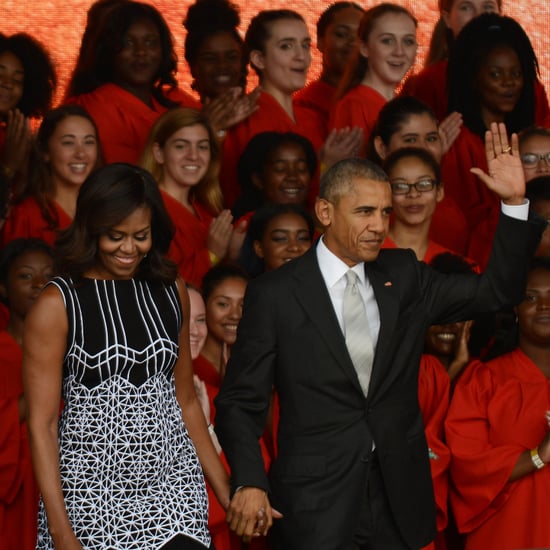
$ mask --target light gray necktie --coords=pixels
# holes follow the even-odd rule
[[[373,346],[363,300],[358,287],[359,279],[357,274],[352,270],[346,271],[346,286],[344,294],[343,307],[343,322],[346,345],[356,371],[362,390],[366,397],[371,375],[373,359]]]

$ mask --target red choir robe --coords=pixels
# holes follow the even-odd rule
[[[442,163],[442,179],[444,183],[446,195],[453,199],[462,211],[467,221],[469,234],[467,254],[484,270],[491,250],[494,235],[500,213],[500,201],[497,195],[493,192],[475,175],[470,172],[470,168],[477,167],[488,172],[484,143],[481,138],[463,126],[457,139],[445,156]]]
[[[534,471],[515,481],[508,481],[520,455],[525,451],[537,447],[545,436],[548,430],[545,412],[550,409],[550,382],[541,371],[519,348],[512,352],[484,364],[478,361],[467,368],[456,384],[445,424],[446,437],[452,458],[450,472],[452,482],[450,500],[459,531],[466,534],[466,550],[498,549],[505,550],[548,547],[550,543],[550,505],[548,499],[550,488],[550,467]]]
[[[425,254],[421,261],[429,264],[433,258],[435,256],[442,253],[456,253],[453,251],[434,242],[430,240]],[[398,248],[397,244],[388,236],[386,236],[381,248],[393,249]]]
[[[200,288],[202,284],[202,278],[212,265],[209,252],[206,246],[209,226],[213,218],[207,209],[198,202],[193,203],[197,216],[163,190],[160,191],[166,208],[175,228],[175,233],[170,246],[168,257],[177,264],[179,273],[184,280]]]
[[[438,120],[441,121],[448,115],[447,71],[448,61],[444,60],[426,67],[418,73],[409,77],[406,81],[399,95],[411,95],[422,101],[432,108]],[[544,125],[549,118],[550,112],[547,95],[543,84],[537,79],[534,84],[535,100],[535,125]]]
[[[437,536],[432,547],[438,550],[442,550],[446,547],[443,534],[448,522],[448,515],[447,510],[449,487],[448,472],[451,456],[444,437],[444,422],[448,411],[450,396],[450,379],[442,363],[433,355],[423,354],[420,362],[418,396],[425,427],[425,432],[430,454],[430,463],[436,508],[436,516]]]
[[[293,132],[309,139],[316,151],[320,149],[326,137],[326,130],[321,120],[313,110],[294,104],[294,122],[273,96],[265,92],[261,92],[258,101],[258,108],[252,115],[229,130],[223,143],[220,182],[226,207],[231,208],[241,193],[238,181],[237,169],[239,159],[251,138],[260,133],[270,131],[285,133]],[[318,178],[312,178],[311,191],[312,196],[317,194],[318,188]]]
[[[451,197],[444,196],[442,200],[438,202],[431,221],[429,234],[430,238],[458,254],[463,256],[467,253],[469,238],[469,230],[467,222],[463,212]]]
[[[329,115],[334,102],[334,96],[336,91],[335,87],[319,79],[311,82],[304,88],[296,93],[294,97],[295,105],[302,107],[308,108],[315,112],[319,117],[324,127],[328,129]]]
[[[25,422],[20,422],[18,402],[23,390],[21,369],[22,353],[21,348],[7,331],[1,331],[0,336],[0,508],[0,550],[34,550],[36,545],[38,504],[38,490],[33,472]]]
[[[71,224],[72,220],[66,212],[53,200],[52,203],[58,218],[58,226],[54,228],[49,227],[47,222],[43,216],[38,203],[34,197],[30,196],[12,207],[10,211],[9,216],[0,232],[0,247],[14,239],[19,238],[37,238],[41,239],[53,247],[59,231],[66,228]]]
[[[102,84],[97,90],[68,99],[68,103],[76,103],[85,108],[92,118],[97,126],[102,154],[105,164],[124,162],[132,164],[137,164],[143,151],[150,130],[160,115],[168,109],[152,98],[153,109],[128,91],[112,83]]]
[[[368,86],[360,84],[349,90],[343,97],[338,100],[332,108],[330,114],[328,127],[329,131],[335,129],[359,127],[363,130],[363,142],[360,155],[365,158],[366,154],[367,142],[377,120],[380,111],[387,101],[379,92]]]
[[[251,550],[266,550],[267,546],[265,538],[261,537],[253,540],[248,546],[244,546],[240,538],[230,531],[225,519],[226,513],[217,500],[213,491],[208,482],[206,482],[209,501],[209,518],[208,525],[212,538],[212,542],[217,550],[240,550],[244,548]],[[214,399],[218,393],[221,385],[222,379],[219,373],[215,368],[203,355],[199,355],[193,362],[194,374],[198,376],[205,384],[210,404],[210,423],[214,423],[216,410],[215,408]],[[267,470],[270,463],[269,455],[262,444],[262,450]],[[229,473],[229,467],[222,451],[220,458]]]

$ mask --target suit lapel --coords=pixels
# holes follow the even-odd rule
[[[296,299],[310,318],[312,324],[319,333],[323,341],[328,347],[335,361],[339,365],[361,393],[362,391],[353,365],[351,361],[339,323],[333,308],[331,300],[317,262],[315,245],[299,260],[300,263],[294,274],[297,284],[293,290]]]
[[[374,294],[378,305],[380,317],[380,329],[377,342],[368,396],[370,398],[376,390],[384,374],[387,367],[384,363],[385,358],[392,356],[391,346],[395,344],[392,337],[398,317],[399,305],[398,290],[393,285],[397,283],[391,279],[378,262],[373,262],[365,265],[367,276],[373,288]]]

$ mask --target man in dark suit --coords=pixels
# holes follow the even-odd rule
[[[231,528],[244,537],[269,529],[275,508],[284,516],[276,521],[272,533],[275,548],[287,550],[417,549],[431,542],[435,533],[435,515],[428,454],[417,396],[418,366],[427,327],[470,318],[477,312],[494,310],[521,301],[527,265],[541,231],[541,223],[528,222],[522,173],[515,136],[510,149],[504,128],[494,128],[488,142],[491,176],[475,171],[503,199],[503,208],[509,215],[502,214],[488,270],[482,275],[441,275],[417,260],[411,250],[379,250],[388,229],[392,197],[387,177],[375,164],[352,158],[336,165],[323,176],[315,211],[326,232],[307,254],[249,284],[242,318],[217,403],[216,430],[231,467],[234,495],[227,515]],[[365,311],[365,347],[373,343],[374,350],[365,385],[348,341],[346,313],[347,276],[350,269],[357,273],[359,294]],[[258,443],[263,430],[273,386],[279,398],[278,454],[267,480]]]

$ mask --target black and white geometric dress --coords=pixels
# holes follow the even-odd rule
[[[182,321],[182,314],[176,286],[137,280],[100,280],[86,279],[75,287],[66,279],[56,278],[50,284],[56,285],[63,295],[69,321],[69,329],[63,376],[63,410],[59,424],[60,469],[66,508],[75,533],[85,550],[153,550],[161,547],[178,534],[186,535],[208,547],[210,543],[207,521],[208,506],[203,474],[195,449],[187,433],[176,398],[173,371],[178,355],[178,338]],[[40,505],[38,549],[53,549],[42,502]]]

